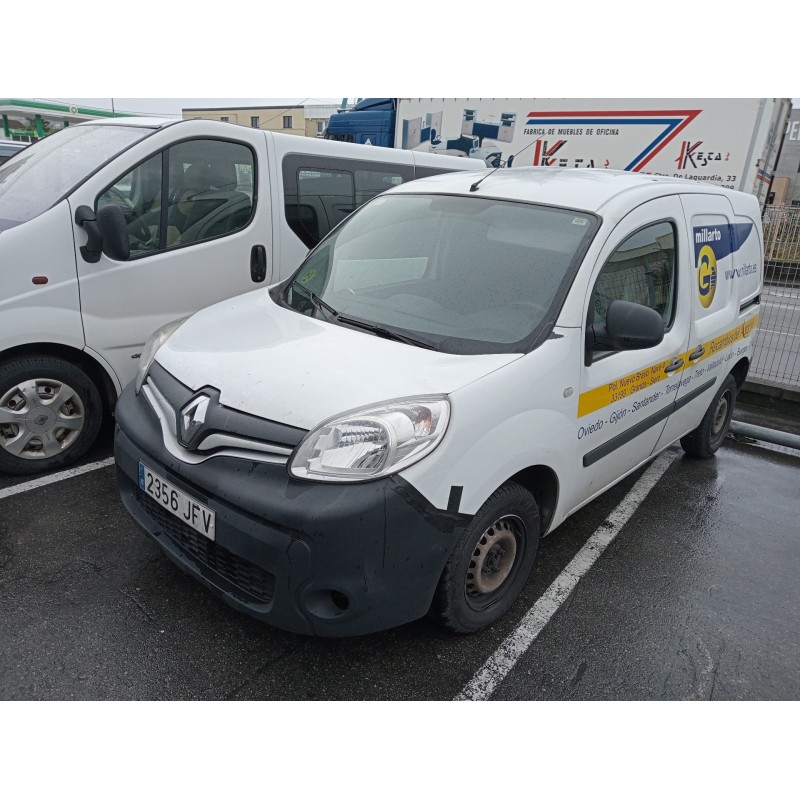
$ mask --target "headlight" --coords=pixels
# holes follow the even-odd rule
[[[430,453],[442,439],[448,423],[450,411],[449,401],[444,397],[426,397],[400,400],[364,408],[326,421],[306,436],[289,464],[290,475],[311,480],[334,482],[346,482],[370,480],[392,474],[415,463]]]
[[[156,354],[159,349],[170,337],[189,317],[188,316],[169,323],[159,328],[149,337],[141,354],[137,374],[135,380],[135,388],[136,394],[139,394]]]

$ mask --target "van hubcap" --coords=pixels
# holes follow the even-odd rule
[[[67,384],[52,379],[33,379],[19,383],[0,397],[0,447],[9,454],[25,459],[44,459],[58,455],[70,447],[80,435],[85,423],[85,409],[77,393]]]
[[[503,517],[487,529],[476,545],[467,575],[466,586],[467,594],[475,597],[492,593],[502,586],[511,572],[516,558],[517,551],[518,521],[516,517]]]
[[[721,397],[717,406],[712,425],[712,435],[716,437],[722,430],[726,421],[729,403],[728,402],[727,393]]]

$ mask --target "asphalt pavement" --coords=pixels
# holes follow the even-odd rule
[[[639,470],[570,518],[543,542],[532,576],[511,612],[487,631],[465,637],[446,633],[425,619],[380,634],[343,640],[318,639],[280,632],[234,611],[178,569],[132,524],[117,497],[113,465],[98,466],[111,456],[112,435],[109,428],[84,462],[90,471],[34,488],[25,480],[0,475],[0,699],[236,699],[247,700],[360,699],[453,699],[500,653],[508,667],[486,699],[799,699],[800,695],[800,603],[796,589],[800,560],[800,528],[797,523],[797,488],[800,477],[800,452],[729,438],[712,461],[693,461],[674,448],[667,453],[664,471],[644,495],[640,489],[649,467]],[[509,662],[506,641],[518,639],[531,613],[543,605],[599,534],[611,527],[623,505],[631,515],[570,591],[556,601],[535,637]]]

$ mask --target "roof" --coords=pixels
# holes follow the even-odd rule
[[[393,193],[427,191],[539,203],[599,213],[621,195],[636,192],[639,202],[669,194],[695,192],[728,193],[732,191],[703,183],[702,188],[697,183],[682,179],[616,170],[580,168],[530,167],[516,167],[494,171],[485,169],[447,174],[418,180],[393,189]],[[485,178],[474,193],[469,188],[480,178]]]
[[[171,117],[118,117],[113,119],[103,119],[89,120],[80,124],[87,125],[120,125],[138,127],[158,128],[173,124],[179,123],[184,121],[179,118]],[[187,122],[192,122],[192,120],[184,120]]]

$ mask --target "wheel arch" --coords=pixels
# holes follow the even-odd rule
[[[540,533],[543,537],[550,529],[557,505],[559,494],[559,481],[556,472],[550,467],[540,464],[524,468],[508,478],[508,481],[518,483],[533,494],[540,511],[541,529]]]
[[[737,386],[737,391],[741,391],[749,371],[750,361],[748,358],[744,357],[738,361],[731,370],[730,373],[735,379]]]
[[[47,356],[60,358],[81,369],[94,383],[100,395],[105,413],[113,413],[116,404],[117,394],[115,383],[104,366],[85,351],[63,344],[45,342],[19,345],[3,350],[0,354],[0,365],[18,357],[29,356]]]

